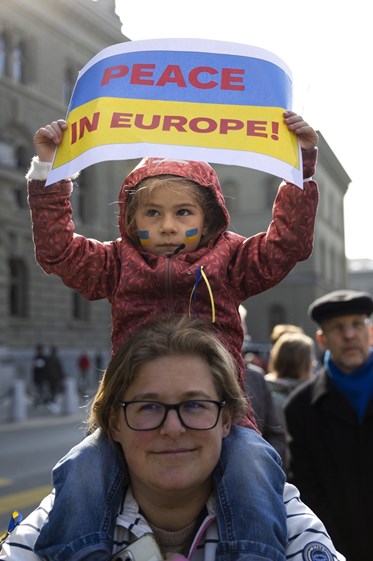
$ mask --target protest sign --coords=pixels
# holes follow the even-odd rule
[[[93,58],[79,73],[67,113],[68,130],[56,152],[47,185],[71,175],[99,161],[138,158],[145,156],[198,160],[249,167],[276,175],[301,187],[303,183],[301,172],[301,154],[296,136],[288,131],[282,117],[284,110],[291,108],[292,86],[291,72],[283,61],[270,52],[246,45],[208,40],[182,39],[161,39],[126,42],[106,48]]]

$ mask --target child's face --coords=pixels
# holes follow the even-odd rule
[[[193,252],[199,245],[202,235],[206,234],[206,228],[204,224],[204,214],[201,207],[186,189],[175,190],[172,186],[160,185],[150,191],[143,204],[140,205],[135,214],[135,220],[141,244],[145,250],[158,255],[172,255],[182,244],[186,245],[180,252]]]

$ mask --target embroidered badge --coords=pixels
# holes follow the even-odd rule
[[[321,543],[317,542],[311,542],[304,548],[303,553],[303,561],[333,561],[333,555],[327,547]]]

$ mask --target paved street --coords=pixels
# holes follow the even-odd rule
[[[40,417],[32,418],[25,422],[19,423],[0,424],[0,533],[6,529],[12,510],[18,510],[24,517],[36,507],[44,496],[51,491],[51,470],[54,465],[68,450],[82,439],[84,435],[84,428],[82,422],[85,414],[83,409],[78,415],[71,416],[47,415]]]

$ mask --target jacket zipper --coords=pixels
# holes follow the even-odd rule
[[[188,555],[188,559],[192,559],[193,556],[204,535],[211,524],[215,522],[216,518],[217,517],[211,514],[206,517],[204,521],[200,527],[196,536],[194,540]]]
[[[170,257],[165,259],[165,284],[166,298],[168,305],[169,311],[172,312],[174,311],[174,296],[172,288],[172,276],[173,278],[172,269],[172,257]]]

